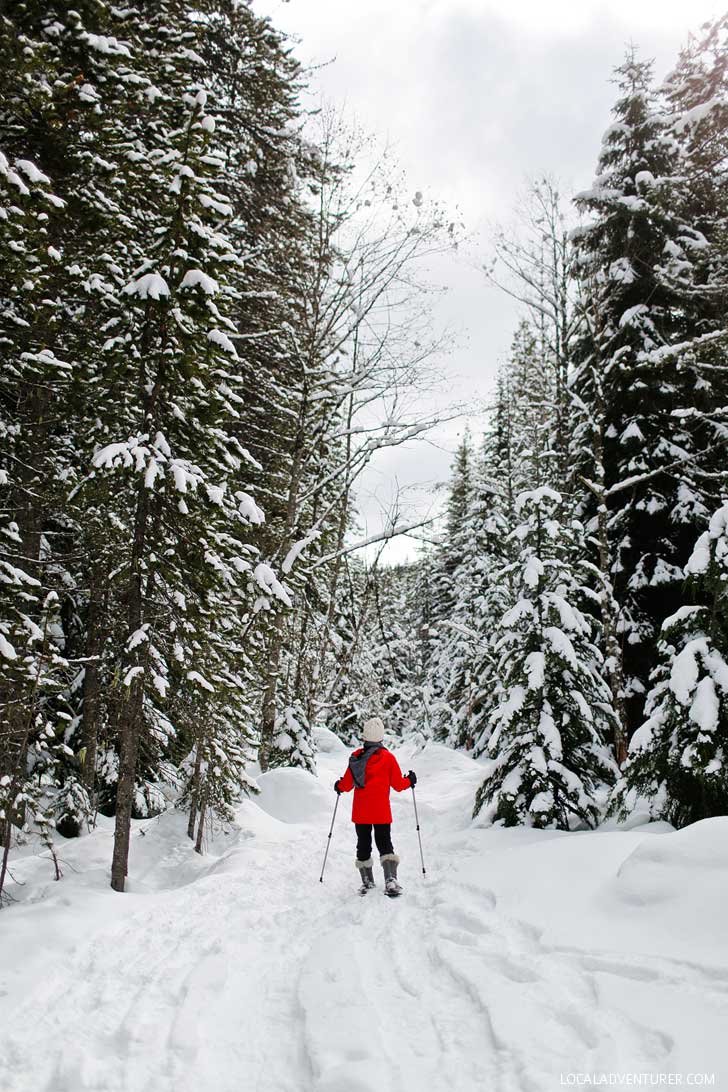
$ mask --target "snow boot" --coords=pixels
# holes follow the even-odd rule
[[[385,884],[385,894],[390,897],[397,897],[402,893],[402,889],[397,880],[397,868],[400,858],[395,854],[385,854],[380,857],[380,861],[384,872]]]
[[[356,867],[360,873],[361,885],[358,891],[359,895],[363,896],[371,889],[375,887],[373,868],[373,860],[370,858],[364,861],[356,860]]]

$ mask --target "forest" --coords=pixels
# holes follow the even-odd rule
[[[182,808],[189,837],[202,854],[213,825],[231,823],[238,801],[257,790],[250,768],[317,770],[316,730],[324,728],[353,745],[365,718],[380,714],[393,738],[435,740],[474,760],[473,813],[484,823],[570,831],[629,816],[637,806],[678,828],[728,812],[728,15],[688,39],[667,79],[658,84],[651,63],[631,48],[618,68],[611,124],[594,138],[595,180],[571,201],[549,177],[534,181],[518,233],[498,233],[482,281],[517,297],[523,314],[490,396],[484,433],[462,435],[442,509],[415,561],[392,566],[362,541],[356,486],[379,452],[426,437],[439,421],[414,396],[448,367],[434,322],[427,262],[460,244],[462,225],[408,184],[395,164],[331,109],[305,106],[306,72],[282,31],[237,0],[142,0],[122,8],[104,0],[2,0],[0,15],[0,899],[17,845],[35,832],[50,848],[113,819],[111,887],[125,890],[133,821]],[[394,514],[378,543],[412,530]]]

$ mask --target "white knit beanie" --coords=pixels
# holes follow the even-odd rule
[[[368,742],[377,743],[382,742],[384,733],[384,725],[382,721],[379,717],[374,717],[365,721],[363,728],[363,741]]]

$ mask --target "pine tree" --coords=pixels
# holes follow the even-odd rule
[[[584,596],[578,560],[584,548],[582,527],[565,519],[563,498],[548,487],[520,494],[516,507],[522,521],[512,535],[520,553],[510,568],[518,599],[502,617],[496,644],[502,681],[501,702],[492,717],[493,731],[487,750],[493,761],[477,795],[474,815],[485,809],[486,818],[510,825],[521,824],[568,829],[576,823],[594,827],[600,817],[599,792],[613,778],[614,764],[606,744],[614,714],[591,619],[578,607]]]
[[[350,595],[337,628],[337,654],[332,664],[333,684],[329,697],[322,705],[322,714],[328,726],[348,744],[354,744],[360,739],[362,722],[372,715],[382,716],[388,734],[404,737],[426,729],[423,704],[424,666],[422,647],[416,638],[423,626],[421,612],[423,604],[418,594],[420,571],[419,563],[381,567],[377,564],[368,567],[354,561],[350,566]]]
[[[674,443],[688,454],[681,467],[676,503],[680,520],[693,528],[692,540],[724,496],[727,480],[724,453],[728,429],[728,368],[726,364],[728,288],[728,187],[723,167],[728,153],[728,15],[704,26],[698,39],[691,39],[662,88],[668,111],[668,124],[679,153],[678,174],[671,193],[682,220],[681,233],[667,249],[657,276],[681,297],[687,318],[685,339],[677,345],[653,352],[653,360],[666,355],[674,367],[680,402],[672,414],[675,419]]]
[[[609,680],[613,706],[616,714],[614,748],[618,764],[622,766],[627,754],[627,725],[625,697],[623,645],[621,638],[621,610],[614,591],[614,547],[609,526],[608,488],[606,483],[605,458],[606,407],[604,393],[604,378],[599,350],[602,342],[600,291],[592,281],[586,294],[578,301],[583,330],[590,334],[582,340],[581,348],[585,355],[575,360],[575,366],[570,378],[570,394],[573,427],[571,445],[574,493],[578,499],[577,514],[584,517],[594,560],[595,590],[603,638],[606,670]],[[602,284],[602,290],[608,292],[608,287]]]
[[[698,524],[706,515],[704,490],[690,489],[689,478],[704,463],[705,438],[691,423],[702,396],[686,350],[700,323],[691,295],[686,258],[700,249],[702,235],[693,222],[695,211],[682,202],[682,168],[675,141],[651,84],[651,66],[630,54],[617,72],[621,94],[603,142],[598,178],[591,189],[577,196],[577,205],[592,218],[575,232],[576,272],[587,302],[573,385],[576,398],[595,411],[601,448],[596,472],[593,458],[584,469],[587,479],[601,478],[601,502],[595,493],[586,510],[588,519],[600,503],[606,503],[611,588],[619,609],[618,621],[623,650],[628,725],[638,724],[647,677],[654,658],[654,637],[662,619],[680,604],[682,569]]]
[[[558,411],[555,382],[549,369],[542,338],[532,325],[524,321],[519,324],[513,339],[506,369],[509,423],[508,428],[512,450],[510,456],[513,496],[517,496],[523,489],[558,484],[561,457],[557,449],[558,430],[556,426]]]
[[[380,712],[389,733],[404,738],[422,729],[422,681],[421,658],[417,641],[413,641],[413,632],[417,633],[421,627],[418,617],[420,606],[416,598],[416,570],[409,564],[378,568],[374,575],[372,624],[367,631],[369,654],[378,684]]]
[[[513,560],[510,536],[515,523],[515,498],[513,494],[513,464],[511,403],[507,398],[505,376],[501,374],[494,406],[475,468],[471,520],[476,590],[474,628],[478,636],[474,651],[470,725],[473,756],[479,757],[486,753],[492,729],[492,716],[499,703],[502,684],[496,644],[500,620],[513,601],[513,582],[508,563]]]
[[[678,827],[728,812],[728,615],[725,608],[728,591],[728,505],[722,505],[711,518],[709,528],[699,537],[685,570],[696,604],[683,606],[663,623],[658,650],[659,661],[651,676],[652,687],[647,697],[645,722],[633,736],[624,774],[614,798],[613,809],[626,818],[642,798],[647,801],[651,818],[667,820]]]
[[[538,446],[549,452],[549,483],[559,490],[569,488],[571,447],[571,406],[568,388],[568,380],[573,361],[573,349],[580,322],[573,290],[574,251],[567,226],[568,206],[564,206],[557,183],[547,176],[532,180],[517,202],[518,231],[498,230],[493,241],[494,259],[486,271],[490,281],[525,308],[526,315],[517,332],[509,366],[512,381],[517,378],[513,372],[519,356],[526,366],[529,359],[537,361],[537,368],[531,368],[522,389],[521,407],[532,413],[539,401],[548,426],[538,438]]]
[[[444,528],[436,559],[434,606],[437,634],[431,662],[432,711],[434,738],[463,745],[469,732],[469,694],[471,682],[473,632],[471,627],[473,602],[472,543],[469,519],[472,497],[472,445],[470,435],[466,433],[456,451],[449,484]]]
[[[492,714],[499,703],[502,683],[495,640],[501,617],[515,599],[510,567],[513,558],[510,536],[517,523],[514,500],[521,491],[537,485],[553,485],[562,475],[562,455],[558,449],[560,407],[555,372],[549,368],[543,338],[525,321],[516,330],[508,360],[499,373],[496,396],[473,477],[474,483],[468,520],[471,560],[470,575],[475,595],[469,626],[477,636],[473,643],[467,738],[476,758],[485,753],[492,729]]]
[[[59,258],[55,243],[56,220],[64,207],[46,174],[31,159],[16,154],[11,160],[0,148],[0,351],[3,363],[0,372],[0,670],[0,897],[5,877],[13,827],[39,828],[46,836],[53,825],[57,772],[67,750],[63,734],[71,717],[62,695],[71,675],[60,620],[60,599],[64,573],[56,567],[58,526],[43,522],[43,512],[57,513],[57,498],[69,459],[69,433],[54,409],[69,383],[72,364],[57,353],[53,331]],[[42,65],[42,49],[37,41],[9,42],[6,18],[0,27],[0,61],[17,66],[17,78],[32,88]]]

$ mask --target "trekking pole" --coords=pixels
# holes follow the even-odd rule
[[[339,801],[339,794],[337,794],[331,825],[328,836],[326,850],[321,871],[320,882],[323,883],[323,877],[330,845],[335,819]]]
[[[422,866],[422,874],[425,875],[426,873],[424,862],[421,838],[419,821],[418,817],[414,785],[410,787],[413,795],[413,800],[416,822],[416,828],[417,832]]]

